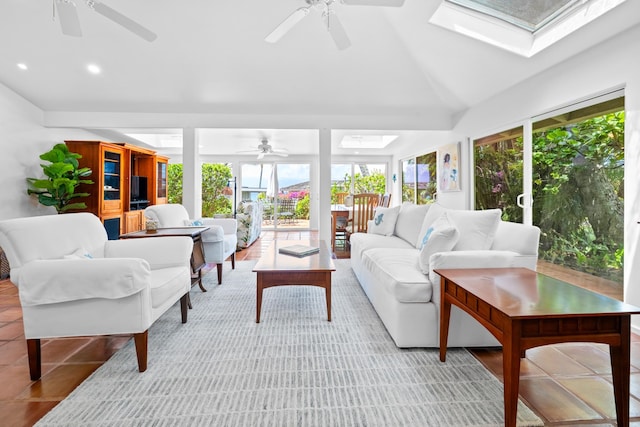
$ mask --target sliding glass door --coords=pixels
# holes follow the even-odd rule
[[[623,281],[624,185],[624,97],[615,97],[599,103],[566,110],[535,119],[531,125],[532,132],[527,136],[521,127],[474,140],[474,204],[476,209],[501,208],[505,221],[531,222],[541,228],[539,259],[607,279],[621,286]],[[529,208],[531,213],[528,219],[523,214],[523,208]],[[531,194],[532,205],[527,205],[526,192]],[[525,190],[527,179],[532,190]],[[525,142],[528,138],[531,142],[528,149]]]

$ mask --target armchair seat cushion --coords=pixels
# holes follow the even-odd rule
[[[154,309],[162,306],[172,299],[174,295],[182,289],[184,289],[184,280],[185,276],[190,274],[189,269],[185,266],[184,266],[159,269],[151,272],[151,298],[152,306]]]

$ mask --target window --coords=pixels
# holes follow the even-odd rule
[[[418,204],[426,204],[435,202],[435,195],[437,191],[436,158],[436,152],[431,152],[426,154],[402,161],[402,202],[406,201]]]

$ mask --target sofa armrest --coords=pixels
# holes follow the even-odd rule
[[[436,305],[440,306],[440,276],[433,271],[437,269],[457,269],[492,268],[501,268],[522,267],[523,257],[516,252],[510,251],[484,250],[468,250],[466,251],[456,251],[435,253],[430,257],[429,264],[430,267],[429,276],[433,289],[432,300]]]
[[[119,240],[110,240],[105,243],[105,258],[140,258],[146,260],[149,264],[152,270],[171,267],[189,265],[193,246],[193,241],[190,237],[174,236],[161,237],[134,238]]]
[[[151,273],[149,263],[139,258],[98,258],[94,259],[71,259],[35,260],[23,266],[21,270],[21,282],[19,288],[20,301],[23,306],[33,306],[94,298],[117,299],[132,295],[148,287],[150,283]]]
[[[214,226],[218,226],[222,228],[224,234],[236,234],[237,230],[237,220],[233,218],[202,218],[203,225],[211,227]]]

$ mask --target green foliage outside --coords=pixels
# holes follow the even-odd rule
[[[216,214],[232,214],[232,207],[233,201],[223,194],[223,190],[232,176],[231,167],[227,164],[212,164],[206,163],[202,165],[202,217],[211,217]],[[182,194],[183,164],[168,164],[168,203],[182,203]]]
[[[380,171],[374,169],[370,174],[365,176],[360,173],[355,173],[353,181],[354,194],[361,193],[373,193],[382,194],[386,192],[386,175]],[[350,174],[345,174],[344,181],[333,183],[331,190],[331,199],[332,203],[337,203],[337,193],[350,193],[352,179]]]
[[[62,213],[72,210],[84,209],[88,206],[83,202],[79,202],[75,199],[89,196],[89,193],[75,193],[76,188],[82,184],[92,184],[93,180],[83,179],[90,176],[92,172],[90,168],[79,168],[78,159],[83,157],[79,154],[70,152],[65,143],[55,144],[51,150],[39,156],[43,160],[50,164],[41,164],[45,178],[27,178],[28,189],[26,194],[37,195],[40,204],[55,207],[58,213]]]
[[[623,266],[624,146],[624,111],[589,119],[579,123],[533,133],[533,222],[542,229],[539,258],[622,283]],[[500,207],[503,211],[503,219],[518,222],[522,220],[521,209],[515,205],[516,196],[522,192],[522,137],[475,148],[476,174],[476,209]]]

